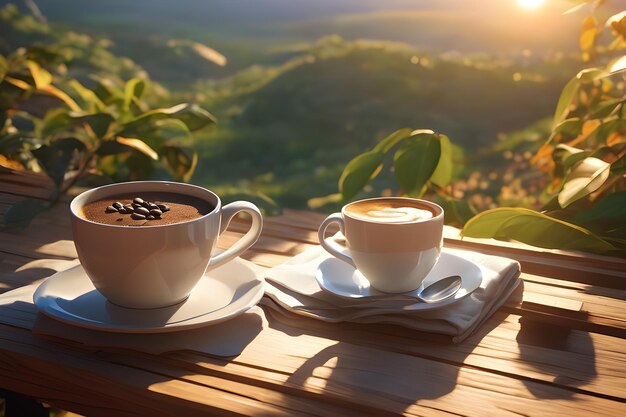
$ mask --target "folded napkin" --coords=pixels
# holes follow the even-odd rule
[[[63,323],[41,314],[33,303],[33,295],[39,284],[39,282],[0,294],[0,323],[32,330],[33,334],[53,340],[66,340],[92,348],[101,348],[132,350],[152,354],[158,354],[177,351],[191,351],[212,356],[231,357],[239,355],[268,325],[263,310],[257,306],[228,321],[194,329],[163,333],[144,333],[140,334],[107,332],[85,328]],[[66,262],[61,265],[56,261],[41,260],[35,267],[40,268],[44,265],[53,272],[77,265],[77,261]],[[259,270],[255,265],[244,260],[239,260],[254,266],[255,271]]]
[[[317,267],[324,261],[333,257],[322,248],[317,246],[305,251],[285,263],[265,272],[266,283],[265,292],[274,302],[264,299],[260,302],[268,308],[282,308],[294,313],[329,322],[386,323],[394,324],[422,331],[450,335],[454,343],[460,343],[468,337],[500,307],[521,284],[519,263],[515,260],[468,251],[443,249],[449,253],[459,256],[477,265],[482,272],[482,281],[479,287],[469,295],[447,306],[430,310],[412,311],[411,306],[415,302],[381,301],[363,301],[346,299],[322,290],[314,277]]]

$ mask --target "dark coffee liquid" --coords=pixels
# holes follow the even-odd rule
[[[149,192],[139,192],[132,194],[122,194],[109,197],[89,203],[79,209],[79,216],[88,220],[99,223],[120,226],[151,226],[164,225],[184,222],[199,218],[213,211],[216,208],[210,203],[201,199],[183,194],[173,193]],[[156,218],[151,220],[141,219],[134,219],[131,214],[123,214],[119,212],[107,212],[107,208],[118,202],[124,205],[131,204],[136,197],[157,204],[166,204],[169,210],[161,214],[160,218]]]

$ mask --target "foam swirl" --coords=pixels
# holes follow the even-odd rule
[[[410,222],[432,218],[433,216],[432,211],[420,209],[413,207],[386,207],[384,208],[374,209],[370,210],[365,213],[358,216],[363,219],[383,223],[401,223]]]

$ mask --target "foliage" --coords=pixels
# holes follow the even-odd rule
[[[549,131],[549,138],[540,147],[538,131],[545,131],[543,122],[494,146],[492,151],[503,150],[509,166],[505,169],[525,179],[524,184],[538,194],[534,202],[544,201],[541,211],[520,207],[491,208],[476,215],[464,192],[472,181],[482,183],[480,174],[465,181],[455,179],[449,139],[444,135],[425,130],[401,130],[382,140],[372,149],[355,157],[346,165],[339,181],[340,194],[316,201],[322,203],[336,199],[349,200],[365,189],[381,173],[385,156],[393,152],[393,161],[388,165],[399,187],[396,194],[433,199],[441,203],[446,211],[446,223],[464,226],[462,235],[470,237],[513,239],[540,247],[575,249],[626,256],[626,229],[623,225],[626,213],[623,208],[626,192],[626,121],[624,117],[626,56],[621,53],[626,47],[626,12],[619,13],[600,24],[594,13],[601,2],[588,1],[592,4],[591,15],[584,19],[580,42],[583,61],[594,61],[604,64],[582,70],[566,84],[559,98]],[[614,39],[606,45],[600,45],[604,31],[612,31]],[[523,158],[508,149],[522,149]],[[511,189],[504,179],[501,190]],[[489,178],[496,182],[499,176],[490,174]],[[510,178],[512,184],[521,184],[518,179]]]
[[[27,169],[44,172],[52,179],[54,185],[50,198],[52,204],[77,181],[105,182],[147,179],[166,174],[179,181],[189,181],[197,164],[197,153],[190,146],[192,133],[215,123],[215,117],[195,104],[184,103],[164,108],[151,108],[148,99],[154,87],[146,76],[132,78],[125,83],[115,76],[94,75],[89,87],[78,80],[67,76],[67,67],[73,65],[75,56],[57,44],[37,44],[27,49],[21,48],[5,56],[0,54],[0,166],[13,169]],[[24,225],[35,214],[45,207],[28,200],[11,208],[5,217],[5,225]],[[3,13],[14,13],[12,8],[4,8]]]
[[[315,200],[316,205],[334,201],[347,201],[352,199],[383,171],[386,159],[391,159],[387,165],[400,188],[395,194],[418,198],[426,196],[442,204],[446,213],[446,221],[451,224],[463,224],[465,220],[475,213],[472,207],[460,200],[451,197],[448,187],[453,178],[455,157],[452,144],[447,136],[430,130],[415,130],[404,128],[393,133],[376,144],[372,149],[354,157],[345,167],[339,180],[339,193]]]
[[[626,68],[626,56],[621,53],[626,47],[626,12],[614,15],[601,25],[593,13],[598,3],[591,10],[591,14],[584,19],[580,42],[583,60],[587,61],[604,59],[605,65],[583,69],[565,85],[557,104],[549,138],[531,160],[540,170],[549,174],[551,178],[545,193],[551,196],[541,213],[520,208],[505,208],[486,211],[471,219],[463,230],[463,236],[478,237],[511,238],[540,247],[578,249],[596,252],[626,255],[626,229],[623,225],[626,218],[622,203],[626,192],[626,121],[623,108],[626,101],[624,75]],[[602,32],[612,30],[613,40],[606,46],[598,45]]]

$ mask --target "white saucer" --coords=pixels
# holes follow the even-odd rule
[[[109,302],[95,288],[80,265],[55,274],[39,286],[33,297],[34,303],[41,312],[55,319],[73,325],[104,331],[130,333],[159,333],[185,330],[214,324],[228,320],[243,313],[258,303],[263,295],[263,281],[258,277],[253,268],[241,259],[237,258],[224,265],[206,273],[186,300],[173,306],[155,309],[131,309],[118,306]]]
[[[371,287],[369,281],[355,268],[336,258],[330,258],[322,262],[316,270],[315,277],[320,287],[324,290],[337,296],[355,301],[359,300],[363,302],[383,301],[387,300],[406,304],[407,299],[399,300],[397,295],[414,297],[425,287],[443,278],[453,275],[461,276],[461,287],[454,296],[435,303],[424,303],[415,298],[415,304],[411,305],[411,310],[425,310],[439,308],[453,303],[466,296],[479,287],[482,281],[482,272],[476,264],[444,249],[437,263],[424,280],[420,288],[413,291],[400,294],[390,294],[379,291]]]

